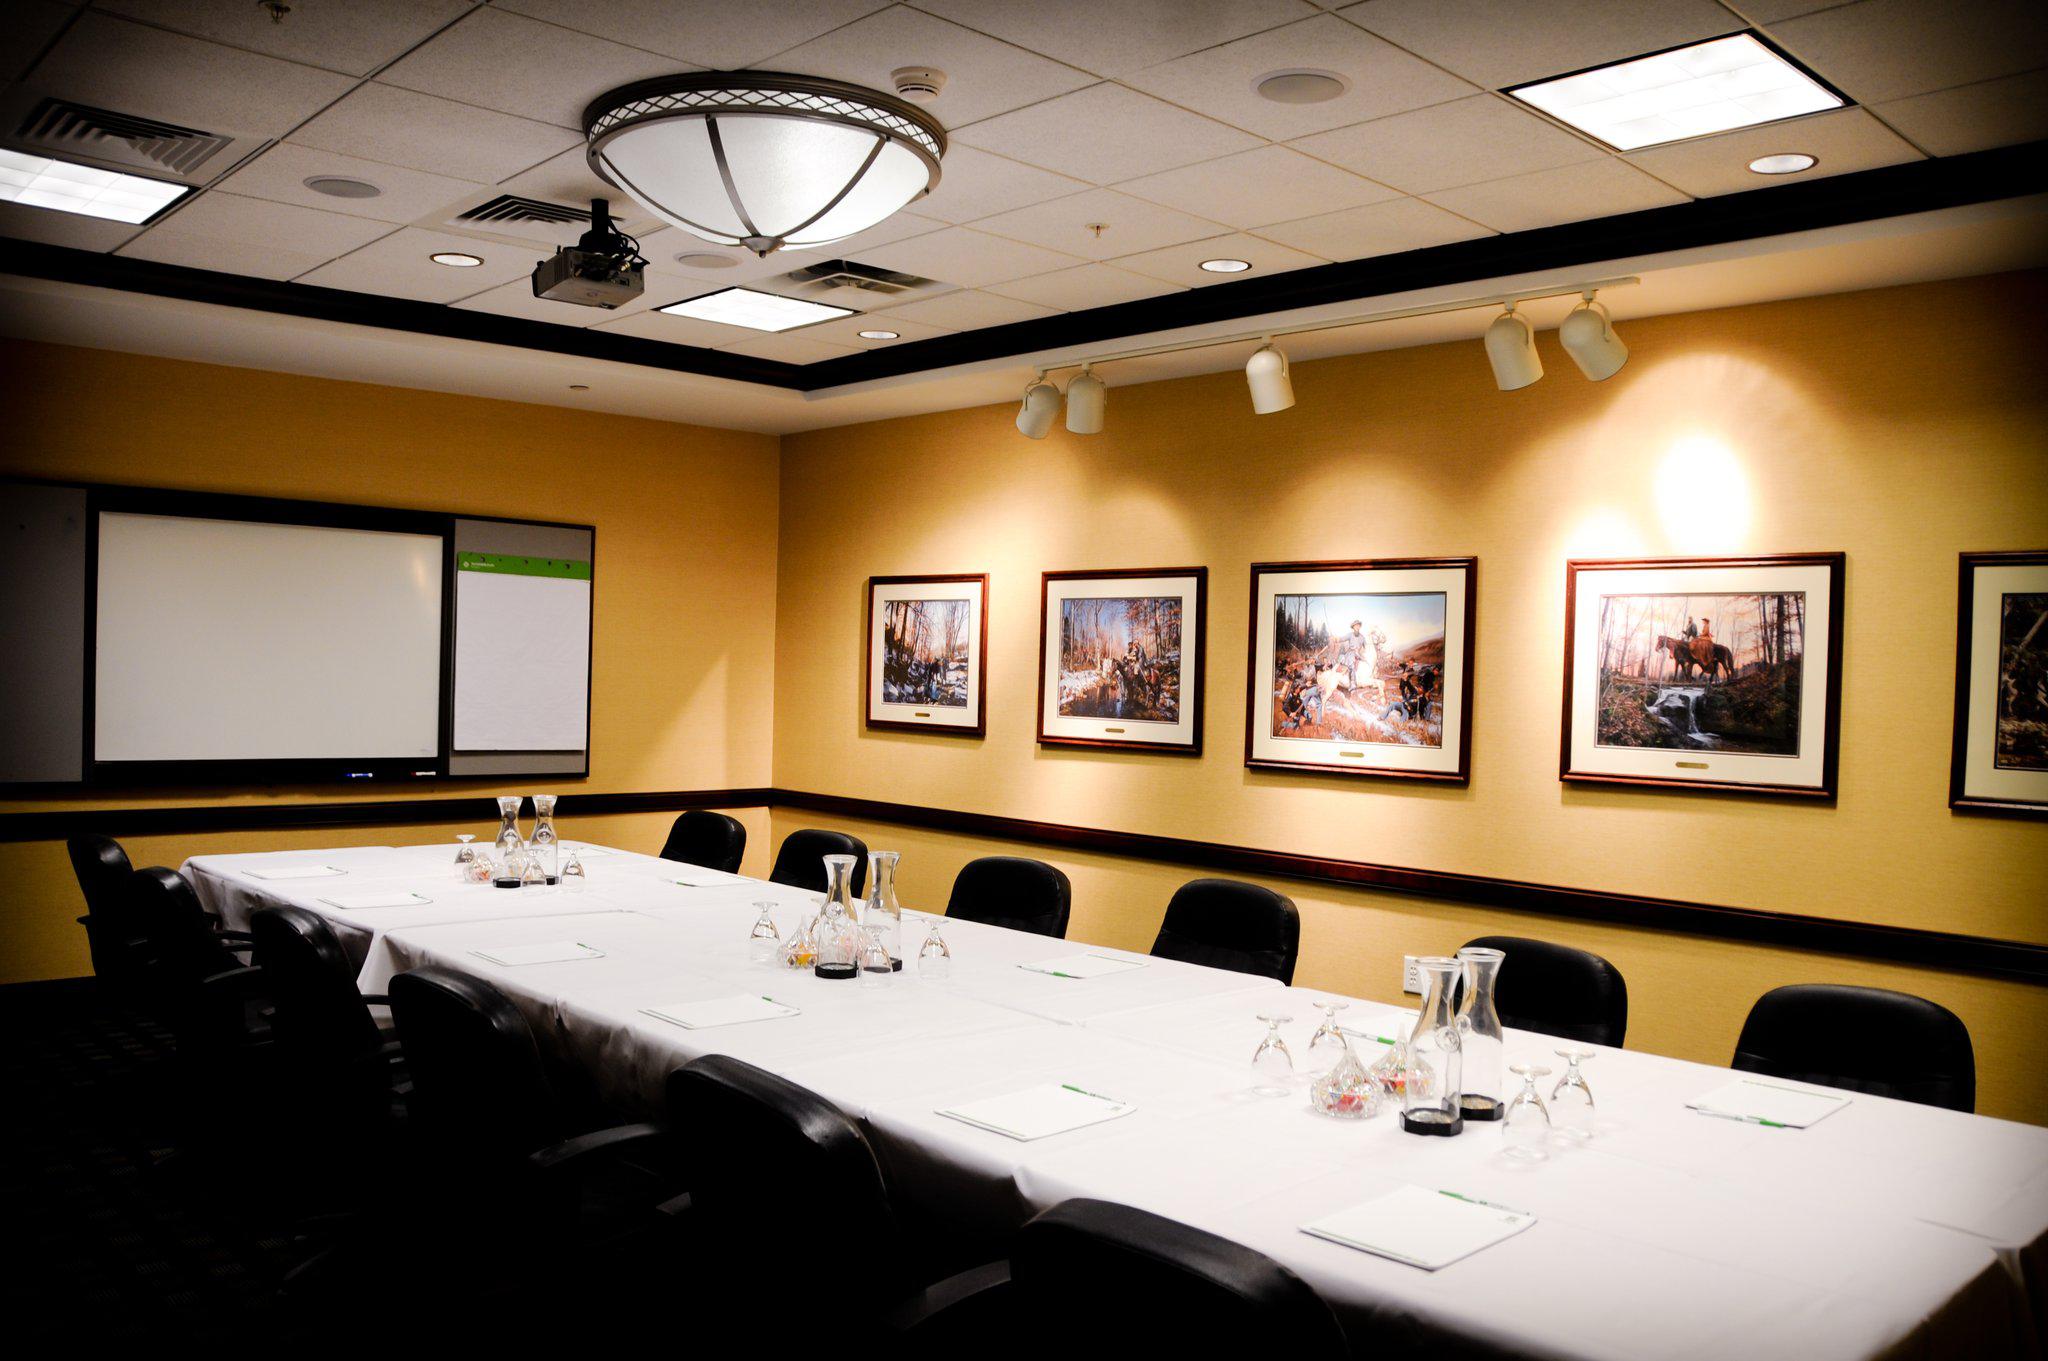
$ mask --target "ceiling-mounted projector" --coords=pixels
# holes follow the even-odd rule
[[[534,297],[564,303],[613,309],[643,293],[645,260],[640,255],[637,241],[613,226],[606,199],[593,199],[591,207],[591,225],[575,247],[566,247],[536,265],[531,279]]]

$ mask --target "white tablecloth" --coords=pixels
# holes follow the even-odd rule
[[[1451,1140],[1406,1137],[1391,1116],[1345,1125],[1246,1090],[1247,1062],[1263,1031],[1255,1012],[1291,1012],[1285,1034],[1303,1070],[1315,996],[1262,980],[1165,961],[1101,979],[1059,979],[1016,967],[1085,948],[960,921],[945,924],[956,970],[944,984],[907,975],[881,991],[748,964],[745,939],[757,899],[779,901],[785,930],[814,896],[738,878],[709,887],[679,887],[667,862],[623,853],[591,858],[587,892],[475,889],[455,883],[450,846],[279,853],[271,861],[321,861],[349,869],[346,878],[262,881],[245,874],[265,857],[206,856],[186,866],[208,902],[234,924],[263,901],[292,901],[332,918],[359,951],[366,988],[428,961],[490,978],[626,1112],[656,1109],[667,1072],[701,1053],[730,1053],[817,1090],[866,1124],[906,1199],[930,1221],[986,1240],[1061,1199],[1082,1194],[1138,1205],[1264,1250],[1303,1274],[1337,1308],[1362,1355],[1389,1324],[1415,1319],[1508,1355],[1555,1357],[1920,1357],[2028,1355],[2039,1351],[2032,1313],[2048,1226],[2048,1130],[1865,1096],[1806,1131],[1702,1118],[1684,1104],[1726,1081],[1726,1071],[1628,1051],[1601,1050],[1585,1071],[1600,1103],[1597,1137],[1532,1167],[1505,1160],[1497,1127],[1474,1125]],[[1432,1274],[1302,1235],[1300,1224],[1405,1184],[1458,1191],[1535,1212],[1531,1230]],[[935,1114],[943,1107],[1048,1081],[1068,1082],[1136,1104],[1127,1118],[1022,1144]],[[740,993],[766,994],[801,1009],[785,1020],[689,1031],[644,1009]],[[598,959],[504,968],[471,952],[568,939],[604,951]],[[432,905],[342,913],[318,899],[347,891],[408,887],[436,898]],[[1357,1001],[1342,1016],[1347,1027],[1390,1034],[1407,1019],[1397,1008]],[[1511,1031],[1508,1059],[1550,1059],[1554,1040]],[[926,924],[911,913],[904,948],[913,954]]]

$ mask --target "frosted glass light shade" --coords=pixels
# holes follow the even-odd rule
[[[742,245],[763,255],[785,246],[815,246],[842,239],[881,222],[938,183],[945,133],[926,113],[888,95],[842,83],[769,72],[707,72],[659,78],[620,88],[594,101],[585,112],[589,163],[597,174],[671,225],[720,245]]]

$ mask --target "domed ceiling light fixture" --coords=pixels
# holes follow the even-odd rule
[[[584,111],[588,161],[593,171],[664,221],[713,243],[743,246],[763,257],[782,247],[820,246],[875,226],[939,183],[946,132],[930,115],[900,98],[847,83],[793,74],[747,71],[682,73],[624,85],[594,100]]]

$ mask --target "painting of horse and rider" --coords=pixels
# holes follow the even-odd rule
[[[1806,598],[1803,592],[1703,595],[1679,594],[1603,595],[1599,597],[1598,646],[1598,743],[1610,747],[1651,747],[1793,756],[1800,750],[1801,686],[1805,647]]]
[[[1445,596],[1438,592],[1376,594],[1278,594],[1273,601],[1272,735],[1279,737],[1439,748],[1443,742]]]

